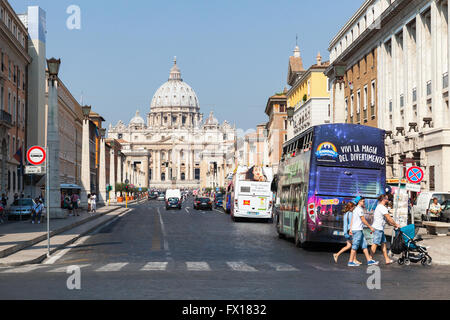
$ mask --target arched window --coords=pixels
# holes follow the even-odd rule
[[[185,173],[181,173],[181,180],[184,181],[185,181]]]
[[[165,173],[162,173],[161,176],[161,181],[165,181]]]

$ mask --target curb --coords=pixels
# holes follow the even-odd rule
[[[47,233],[37,237],[30,240],[25,241],[21,243],[6,249],[0,252],[0,259],[7,257],[22,250],[32,246],[38,243],[47,239]],[[50,238],[57,235],[86,223],[90,222],[107,214],[116,210],[121,209],[121,207],[119,206],[93,216],[91,216],[83,220],[75,222],[55,230],[50,231]]]

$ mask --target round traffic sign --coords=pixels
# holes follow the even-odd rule
[[[46,158],[46,154],[45,150],[41,147],[37,146],[34,146],[29,149],[27,153],[27,159],[30,164],[35,165],[35,166],[40,165],[45,162]]]
[[[419,167],[412,167],[407,170],[406,175],[407,180],[411,183],[417,184],[421,182],[424,178],[424,174],[423,170]]]

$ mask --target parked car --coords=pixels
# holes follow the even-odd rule
[[[150,200],[156,200],[158,198],[159,194],[158,192],[150,192],[148,198]]]
[[[182,208],[182,203],[181,198],[173,197],[166,199],[166,210],[173,209],[177,209],[181,210]]]
[[[212,210],[212,201],[210,198],[204,197],[199,197],[194,199],[194,208],[195,210],[204,209]]]
[[[430,220],[437,220],[438,217],[428,212],[430,206],[433,201],[433,197],[438,199],[438,203],[442,205],[445,202],[450,200],[450,193],[444,192],[421,192],[418,197],[415,204],[412,209],[414,216],[414,221],[427,221],[429,216]]]
[[[31,216],[33,207],[34,207],[35,203],[33,199],[29,198],[21,198],[23,199],[18,199],[15,201],[13,203],[10,207],[8,211],[8,215],[11,216],[16,217]]]
[[[157,200],[160,201],[165,201],[165,193],[161,192],[158,194],[158,196]]]

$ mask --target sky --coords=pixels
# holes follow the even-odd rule
[[[27,6],[38,5],[47,12],[47,57],[62,58],[60,78],[80,103],[83,95],[83,104],[92,105],[93,109],[105,118],[106,125],[115,124],[120,120],[127,124],[139,109],[142,115],[149,113],[152,96],[160,86],[167,81],[175,55],[183,79],[196,91],[205,119],[212,110],[221,123],[225,120],[245,131],[269,120],[264,112],[268,98],[287,87],[288,58],[293,54],[297,36],[305,69],[315,63],[319,50],[325,62],[329,58],[328,47],[331,40],[346,22],[361,5],[364,0],[239,0],[94,0],[9,0],[16,13],[25,13]],[[81,10],[81,29],[70,30],[66,25],[69,15],[66,8],[76,4]]]

